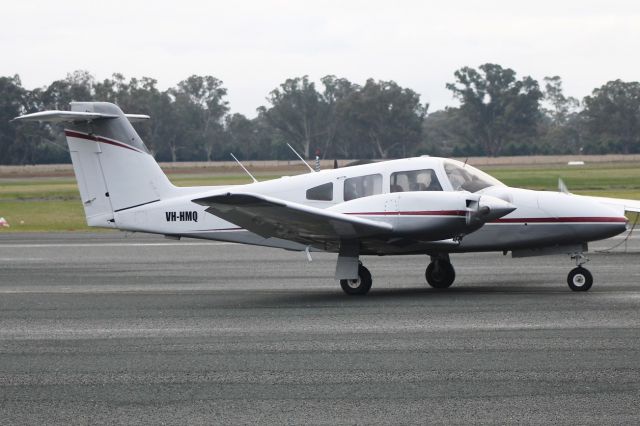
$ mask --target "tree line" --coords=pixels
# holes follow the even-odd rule
[[[201,161],[228,160],[230,151],[243,160],[291,158],[287,142],[306,158],[394,158],[425,154],[445,156],[496,156],[500,155],[640,153],[640,82],[608,81],[581,101],[564,95],[561,77],[545,77],[542,84],[528,76],[519,78],[514,70],[489,62],[476,68],[464,67],[454,72],[453,80],[445,85],[459,102],[459,107],[450,107],[429,113],[429,105],[421,102],[419,94],[392,81],[368,80],[360,85],[332,75],[323,77],[318,85],[305,76],[288,79],[268,94],[265,105],[258,107],[255,119],[231,112],[223,82],[215,77],[193,75],[166,90],[160,90],[155,79],[147,77],[126,79],[121,73],[99,82],[87,71],[75,71],[45,87],[28,90],[22,86],[19,76],[0,77],[0,164],[60,163],[69,161],[61,125],[9,123],[14,116],[47,109],[69,109],[69,102],[98,100],[117,103],[125,112],[148,114],[153,119],[136,125],[137,131],[158,161]]]

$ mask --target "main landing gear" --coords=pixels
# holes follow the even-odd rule
[[[450,261],[448,254],[443,254],[436,256],[432,256],[431,261],[425,271],[425,277],[429,285],[434,288],[442,289],[450,287],[455,280],[455,270]]]
[[[351,295],[364,295],[368,293],[372,285],[372,279],[371,274],[368,269],[361,264],[359,264],[358,269],[358,279],[341,279],[340,282],[341,287],[346,294]]]
[[[455,270],[451,263],[448,254],[443,254],[436,256],[432,256],[431,261],[425,271],[425,277],[429,285],[434,288],[442,289],[450,287],[455,280]],[[364,295],[368,293],[372,285],[372,277],[370,271],[360,263],[358,266],[358,278],[354,279],[340,279],[340,285],[344,292],[349,295]]]
[[[570,256],[576,261],[577,267],[571,270],[567,278],[567,283],[571,290],[576,291],[588,291],[591,287],[593,283],[593,278],[591,273],[581,265],[589,261],[582,253],[575,253]]]

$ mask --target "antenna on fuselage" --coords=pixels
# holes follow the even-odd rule
[[[561,177],[559,177],[558,180],[558,188],[559,192],[563,193],[568,194],[570,193],[567,186]]]
[[[286,144],[302,162],[308,167],[311,172],[315,172],[315,170],[304,160],[292,146],[288,143]]]
[[[230,153],[231,156],[244,171],[250,176],[254,183],[258,183],[258,181],[243,165],[234,155],[233,153]]]

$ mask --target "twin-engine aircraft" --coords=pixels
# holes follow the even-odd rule
[[[513,257],[547,254],[568,254],[577,263],[566,280],[573,291],[588,291],[593,282],[592,274],[583,267],[588,242],[611,237],[626,231],[628,222],[624,211],[640,212],[640,201],[579,196],[564,192],[550,192],[511,188],[476,168],[455,160],[431,157],[410,158],[329,170],[243,185],[198,187],[176,187],[168,180],[130,123],[149,116],[125,115],[115,104],[99,102],[73,102],[70,111],[46,111],[20,116],[16,121],[67,122],[65,132],[87,222],[91,226],[160,234],[173,238],[188,237],[273,247],[298,251],[320,251],[338,253],[335,276],[346,294],[365,295],[373,285],[370,272],[360,261],[360,256],[427,254],[430,258],[425,275],[428,284],[436,288],[448,288],[455,281],[455,271],[450,261],[450,253],[486,251],[511,252]]]

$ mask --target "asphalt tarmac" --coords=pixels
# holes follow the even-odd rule
[[[76,424],[117,423],[131,424],[294,423],[548,423],[601,424],[640,423],[640,239],[633,237],[610,253],[591,253],[588,266],[596,282],[589,293],[570,292],[565,276],[574,265],[566,256],[513,259],[495,253],[452,256],[458,279],[452,288],[443,292],[429,288],[424,281],[425,256],[363,258],[374,278],[373,288],[366,297],[346,297],[332,278],[336,255],[316,254],[310,264],[302,253],[193,240],[175,242],[153,236],[110,234],[0,234],[0,424]],[[623,241],[615,238],[591,246],[598,251]]]

